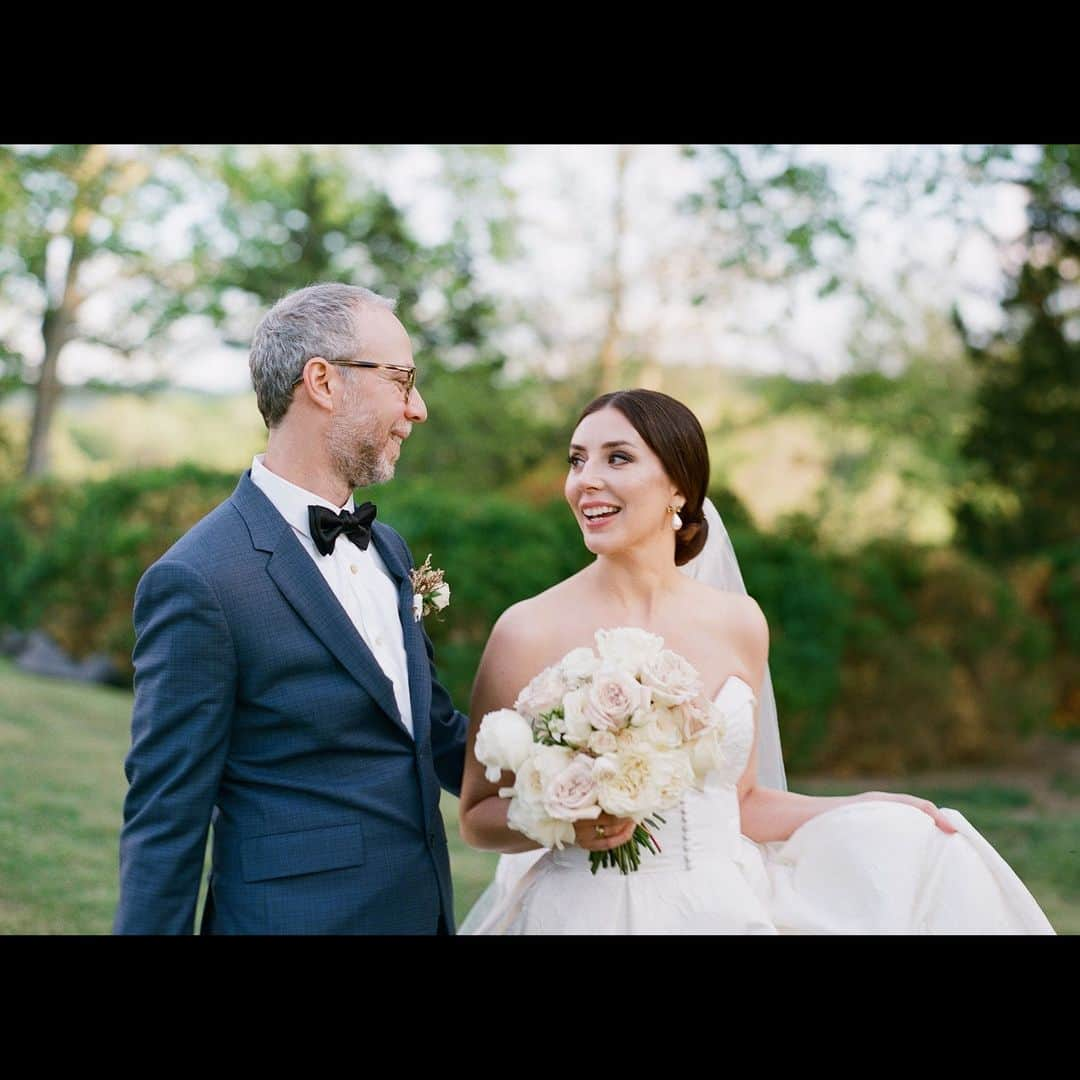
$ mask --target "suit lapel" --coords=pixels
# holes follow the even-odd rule
[[[377,522],[373,525],[372,538],[378,552],[391,575],[398,584],[399,596],[398,611],[402,627],[406,656],[414,736],[418,744],[428,735],[431,692],[429,663],[421,625],[414,616],[412,583],[407,568],[397,553],[394,535],[387,527]]]
[[[251,482],[249,473],[245,473],[231,499],[247,524],[255,547],[271,554],[266,570],[285,598],[314,634],[399,727],[405,731],[395,699],[392,685],[324,578],[289,526],[262,492]],[[410,690],[412,686],[412,665],[410,659]]]

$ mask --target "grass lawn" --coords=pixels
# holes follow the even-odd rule
[[[131,699],[129,692],[28,676],[0,659],[0,934],[109,934],[117,893],[117,835],[126,783],[121,765],[128,746]],[[793,780],[792,788],[814,794],[846,793],[869,788],[912,791],[963,812],[1022,877],[1059,933],[1080,933],[1080,789],[1071,770],[1060,764],[1036,771],[936,774],[893,781],[879,777],[840,782],[826,779]],[[466,848],[458,837],[455,799],[444,795],[443,806],[451,848],[458,921],[490,881],[497,857]]]

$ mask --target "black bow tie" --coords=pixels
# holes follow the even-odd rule
[[[362,550],[366,550],[369,543],[372,523],[376,516],[376,506],[370,502],[364,502],[353,512],[343,511],[339,514],[326,507],[318,505],[309,505],[309,524],[312,537],[319,552],[324,555],[332,553],[337,537],[342,533],[358,547]]]

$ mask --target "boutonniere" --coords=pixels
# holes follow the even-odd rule
[[[450,597],[450,587],[444,580],[444,570],[431,568],[431,554],[429,553],[422,566],[413,568],[410,572],[410,578],[413,590],[413,610],[416,621],[436,611],[440,611],[449,605]]]

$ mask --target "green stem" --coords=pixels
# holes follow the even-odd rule
[[[644,824],[638,824],[630,839],[618,847],[601,852],[590,852],[590,870],[594,875],[602,868],[614,868],[624,875],[637,871],[641,867],[642,849],[646,850],[655,856],[660,850],[659,844]],[[656,821],[664,822],[658,814],[653,817],[644,819],[647,824],[657,828]]]

